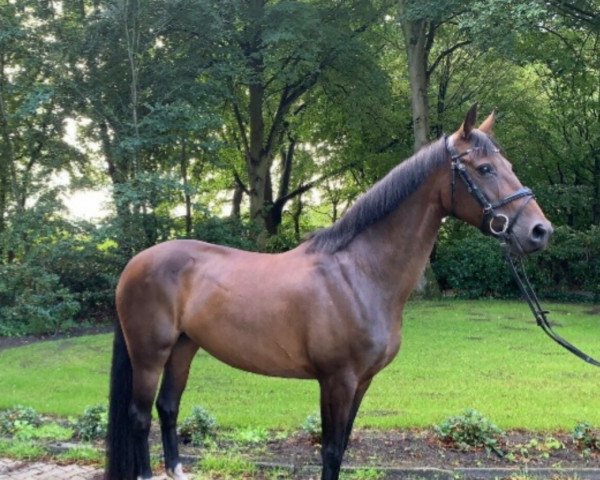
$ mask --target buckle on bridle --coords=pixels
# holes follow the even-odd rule
[[[509,218],[503,214],[496,214],[490,219],[489,224],[490,232],[494,235],[498,236],[506,233],[508,229],[510,222]],[[494,222],[499,219],[503,220],[501,229],[497,230],[494,225]]]

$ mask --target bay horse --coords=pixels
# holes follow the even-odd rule
[[[152,408],[161,374],[162,380],[156,403],[160,422],[167,475],[178,480],[185,479],[178,453],[176,421],[192,358],[200,348],[233,367],[264,375],[318,380],[320,388],[320,407],[322,422],[322,480],[338,479],[341,463],[359,406],[374,376],[394,359],[400,347],[403,308],[425,267],[444,216],[452,215],[492,235],[510,237],[510,247],[518,256],[544,249],[553,230],[528,188],[524,188],[490,136],[494,120],[494,112],[476,129],[476,105],[472,106],[459,130],[426,146],[393,169],[361,197],[343,217],[330,227],[315,233],[297,248],[281,254],[253,253],[192,240],[174,240],[151,247],[132,258],[121,275],[116,292],[118,317],[114,340],[110,392],[106,479],[114,480],[152,477],[148,439]]]

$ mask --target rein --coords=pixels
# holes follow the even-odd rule
[[[512,275],[535,318],[536,322],[549,337],[564,348],[589,364],[600,367],[600,362],[581,351],[559,335],[553,330],[547,317],[548,311],[543,309],[527,276],[522,259],[518,259],[519,265],[515,265],[515,258],[510,251],[510,245],[513,239],[512,228],[529,202],[535,197],[531,189],[524,187],[496,202],[491,202],[485,194],[474,182],[461,159],[471,153],[474,149],[469,149],[459,154],[453,147],[449,145],[446,136],[445,141],[446,148],[451,157],[452,178],[451,183],[451,213],[454,217],[456,172],[467,188],[468,192],[476,199],[483,209],[483,216],[481,228],[483,230],[488,222],[489,230],[500,242],[504,259],[507,264]],[[511,220],[505,215],[494,211],[520,198],[526,198]],[[501,219],[502,225],[498,229],[494,222]]]

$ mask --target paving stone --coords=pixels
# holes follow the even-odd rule
[[[101,480],[103,477],[103,470],[87,466],[82,466],[73,464],[67,465],[59,465],[51,463],[33,462],[24,462],[0,458],[0,480]],[[152,480],[168,480],[167,475],[154,476]]]

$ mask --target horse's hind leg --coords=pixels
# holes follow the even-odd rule
[[[177,433],[176,428],[181,397],[187,382],[191,362],[199,347],[184,334],[182,334],[175,345],[165,367],[161,387],[156,404],[161,424],[161,430],[167,475],[178,480],[183,480],[187,478],[183,473],[179,458]]]
[[[151,363],[145,365],[133,363],[133,382],[132,401],[129,408],[129,414],[131,423],[134,442],[134,452],[138,478],[148,479],[152,477],[148,440],[151,422],[151,413],[153,402],[164,361],[159,357]]]
[[[128,335],[129,344],[132,363],[132,394],[129,415],[133,438],[133,446],[138,478],[152,478],[148,438],[151,424],[151,413],[160,376],[178,338],[176,331],[166,315],[162,316],[157,313],[135,317],[148,319],[146,328],[137,328],[137,335],[133,334]]]

